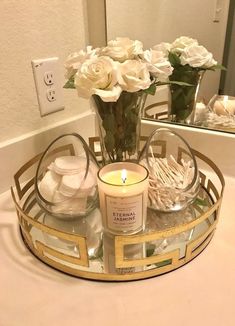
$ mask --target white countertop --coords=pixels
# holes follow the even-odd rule
[[[47,266],[34,257],[25,247],[20,237],[16,214],[9,192],[3,193],[0,198],[0,326],[9,326],[80,325],[84,326],[89,325],[108,325],[112,326],[119,325],[155,325],[191,325],[235,326],[234,308],[235,286],[235,207],[234,203],[235,179],[227,177],[224,197],[218,226],[215,234],[209,246],[197,257],[193,261],[179,269],[170,273],[146,280],[122,283],[108,283],[84,280],[66,275]]]

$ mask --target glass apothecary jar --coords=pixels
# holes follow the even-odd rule
[[[152,209],[164,212],[168,212],[179,211],[186,208],[195,198],[199,190],[199,174],[196,160],[190,147],[182,137],[173,131],[165,128],[161,128],[155,130],[150,136],[145,145],[140,155],[139,162],[147,168],[149,172],[148,207]]]
[[[35,183],[35,191],[37,200],[40,206],[48,213],[58,218],[65,219],[74,218],[88,215],[97,205],[98,200],[97,181],[96,175],[99,167],[95,157],[84,140],[79,134],[72,133],[60,136],[51,142],[40,158],[36,172]]]

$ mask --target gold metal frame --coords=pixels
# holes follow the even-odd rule
[[[162,102],[157,102],[147,106],[144,108],[144,112],[143,117],[146,118],[154,120],[167,120],[168,118],[168,110],[164,110],[158,111],[158,107],[160,107],[164,105],[168,105],[169,104],[168,101],[160,101]],[[156,110],[150,113],[148,112],[155,108],[156,108]]]
[[[11,188],[12,197],[14,201],[22,234],[24,241],[34,255],[44,262],[53,267],[68,274],[89,279],[108,281],[123,281],[143,279],[150,277],[159,275],[173,270],[187,263],[200,253],[207,245],[213,236],[218,220],[225,182],[222,174],[215,164],[205,156],[198,151],[192,150],[197,159],[201,160],[207,165],[217,178],[219,182],[219,190],[212,182],[205,173],[200,172],[201,185],[207,190],[214,202],[212,206],[205,212],[201,212],[198,218],[188,223],[173,227],[163,231],[157,231],[146,234],[123,236],[115,236],[115,263],[117,268],[125,268],[151,265],[165,262],[162,266],[142,271],[123,274],[116,274],[100,273],[89,271],[89,262],[87,248],[86,238],[70,233],[59,231],[40,222],[36,218],[29,215],[31,207],[35,204],[35,200],[31,201],[34,193],[34,178],[30,179],[27,183],[22,186],[19,180],[27,171],[30,168],[38,162],[41,156],[41,153],[21,167],[14,177],[16,186],[15,189]],[[179,249],[167,253],[134,260],[124,258],[124,246],[131,244],[143,243],[166,238],[190,230],[209,218],[214,213],[215,219],[206,232],[202,234],[192,241],[188,242],[186,246],[186,255],[181,259]],[[30,233],[32,226],[42,232],[58,238],[72,243],[77,246],[79,252],[78,256],[71,256],[53,248],[40,241],[34,241]],[[16,192],[18,196],[16,200]]]

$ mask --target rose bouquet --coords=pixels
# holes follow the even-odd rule
[[[138,154],[139,126],[141,111],[147,94],[154,94],[156,90],[156,86],[168,83],[168,78],[172,73],[173,69],[168,58],[168,53],[159,49],[150,49],[144,51],[143,45],[140,41],[127,38],[117,38],[114,40],[109,41],[107,46],[93,49],[90,45],[86,49],[70,55],[65,63],[67,82],[64,87],[67,88],[76,88],[78,95],[84,98],[93,98],[96,105],[96,111],[99,122],[102,151],[105,163],[110,162],[136,159]]]
[[[171,97],[170,114],[172,120],[178,122],[186,122],[186,120],[191,114],[195,105],[201,79],[206,70],[224,69],[224,68],[215,61],[212,54],[203,46],[198,44],[198,40],[183,36],[176,39],[172,44],[166,43],[161,43],[153,47],[156,51],[161,51],[168,54],[168,58],[173,68],[173,72],[169,78],[172,81],[181,81],[193,85],[192,87],[176,84],[170,84]],[[191,115],[191,121],[193,118]]]

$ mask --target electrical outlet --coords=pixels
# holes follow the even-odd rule
[[[57,101],[56,100],[56,90],[53,88],[49,88],[51,89],[47,90],[47,98],[49,102]]]
[[[63,89],[62,80],[59,63],[59,59],[56,57],[50,58],[42,59],[32,60],[32,65],[35,83],[40,112],[41,116],[44,116],[51,113],[64,109]]]
[[[44,77],[44,81],[46,84],[47,85],[53,85],[54,83],[54,75],[52,71],[47,71],[49,72],[45,72]]]

